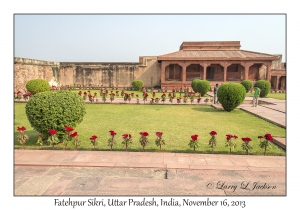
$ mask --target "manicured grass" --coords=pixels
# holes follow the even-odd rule
[[[122,134],[130,133],[133,137],[133,143],[129,147],[129,151],[141,151],[142,147],[139,142],[140,137],[139,132],[148,132],[150,143],[145,147],[145,151],[159,151],[159,147],[155,146],[156,132],[159,131],[163,132],[163,138],[167,144],[161,148],[166,152],[194,152],[188,145],[191,135],[199,134],[199,148],[197,148],[197,153],[211,153],[211,148],[207,145],[210,138],[209,133],[213,130],[217,132],[217,145],[215,149],[215,153],[228,153],[229,149],[225,148],[226,134],[238,135],[236,151],[235,149],[232,154],[246,154],[241,148],[242,137],[249,137],[253,140],[250,143],[253,149],[249,154],[257,154],[262,155],[264,150],[259,147],[259,141],[258,136],[270,133],[276,137],[286,137],[286,130],[242,111],[237,109],[231,112],[224,111],[215,109],[209,106],[201,105],[147,105],[125,104],[86,104],[86,114],[83,121],[74,129],[78,132],[82,145],[77,149],[84,150],[92,150],[93,148],[89,139],[93,134],[98,136],[98,143],[97,150],[110,150],[106,143],[110,137],[109,130],[114,130],[117,134],[115,138],[118,144],[112,149],[117,150],[126,150],[122,143]],[[15,103],[15,120],[14,124],[15,130],[14,134],[15,138],[14,143],[16,148],[22,148],[20,144],[16,141],[16,136],[18,135],[17,126],[24,126],[28,129],[24,132],[30,137],[26,144],[27,149],[37,149],[36,141],[39,133],[32,129],[25,113],[25,103]],[[272,149],[267,152],[268,155],[285,155],[285,151],[272,144]],[[50,145],[44,144],[40,149],[51,149]],[[63,149],[63,144],[55,145],[55,149]],[[69,149],[75,149],[74,145],[70,141]]]
[[[270,93],[265,97],[268,98],[272,98],[280,100],[286,100],[286,93]],[[246,95],[252,97],[253,95],[253,93],[249,93]]]

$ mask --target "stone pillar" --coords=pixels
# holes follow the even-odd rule
[[[245,80],[248,80],[249,72],[249,67],[251,66],[245,66]]]
[[[245,67],[245,77],[244,75],[245,80],[248,80],[249,71],[249,67],[251,66],[247,65]]]
[[[180,64],[182,68],[182,83],[184,84],[186,81],[186,64]]]
[[[165,82],[165,69],[167,65],[167,63],[166,63],[163,61],[162,60],[161,67],[161,83]]]
[[[203,80],[206,80],[206,70],[207,66],[210,66],[206,63],[204,63],[203,66],[204,70],[203,75]]]
[[[224,69],[223,76],[223,81],[224,83],[228,80],[226,80],[227,76],[227,68],[230,64],[231,66],[231,63],[225,62],[221,62],[220,64],[223,68]]]
[[[224,70],[224,76],[223,74],[224,78],[223,76],[223,81],[224,83],[228,80],[226,80],[227,76],[227,67],[232,64],[228,64],[226,61],[226,64],[220,64],[223,66]]]
[[[267,63],[266,67],[267,66],[266,72],[267,70],[266,75],[266,80],[270,82],[271,78],[271,67],[272,63]]]
[[[245,80],[248,80],[249,70],[250,66],[254,64],[251,63],[243,63],[245,70],[245,78],[244,76]]]
[[[276,87],[274,88],[278,89],[279,84],[280,76],[276,76]]]

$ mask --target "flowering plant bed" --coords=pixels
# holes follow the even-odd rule
[[[139,106],[135,104],[120,104],[116,105],[104,104],[86,104],[86,114],[82,122],[76,126],[76,130],[80,135],[81,144],[76,148],[79,150],[92,150],[91,146],[90,137],[94,135],[98,136],[96,150],[108,150],[112,149],[108,145],[108,133],[113,127],[114,133],[129,134],[133,135],[132,144],[128,144],[128,151],[141,151],[141,145],[139,141],[140,131],[146,130],[149,134],[148,138],[149,142],[145,148],[145,152],[150,151],[159,151],[160,149],[155,142],[157,138],[156,133],[158,130],[163,133],[163,139],[168,140],[166,145],[162,144],[164,152],[194,152],[192,148],[188,146],[187,139],[195,132],[198,136],[198,144],[197,153],[212,153],[212,149],[208,144],[210,131],[215,129],[218,135],[224,138],[229,132],[240,137],[248,137],[253,140],[249,143],[253,148],[250,155],[263,155],[264,151],[260,146],[260,139],[256,138],[263,133],[270,133],[274,136],[285,138],[286,133],[286,129],[277,126],[239,110],[235,110],[229,113],[206,106],[193,105],[185,106],[170,106],[161,104],[153,105]],[[26,116],[25,109],[25,103],[14,103],[15,122],[14,143],[16,149],[23,148],[17,139],[19,132],[16,127],[26,126],[25,134],[29,137],[25,143],[26,149],[38,149],[37,141],[39,133],[32,128]],[[273,146],[267,151],[266,155],[285,155],[285,151],[273,144],[273,141],[269,143]],[[213,147],[215,154],[228,154],[229,148],[222,142]],[[118,143],[113,146],[113,151],[124,151],[124,147],[121,143],[123,140],[122,135],[114,135],[114,141]],[[237,139],[236,146],[231,154],[246,154],[242,147],[243,141]],[[40,145],[40,149],[51,149],[44,138],[44,143]],[[53,148],[63,150],[65,146],[61,141]],[[67,150],[76,150],[75,144],[68,144]]]

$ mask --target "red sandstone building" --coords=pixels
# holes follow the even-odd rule
[[[273,89],[285,89],[286,85],[286,77],[285,64],[281,64],[281,56],[242,50],[240,48],[241,46],[239,41],[226,41],[222,42],[183,42],[180,47],[179,51],[163,55],[158,56],[157,60],[161,65],[161,84],[162,88],[167,88],[177,86],[190,86],[192,80],[196,78],[209,81],[213,87],[216,83],[235,82],[240,82],[243,80],[251,80],[254,82],[261,79],[271,81]]]
[[[216,83],[235,82],[239,83],[243,80],[250,80],[254,83],[258,80],[267,80],[271,82],[272,89],[286,90],[286,64],[281,62],[281,55],[275,55],[244,50],[239,49],[241,46],[239,41],[225,41],[219,42],[183,42],[180,47],[179,51],[159,56],[141,56],[137,62],[61,62],[41,61],[23,58],[15,58],[14,65],[14,85],[15,90],[25,90],[26,83],[30,80],[40,78],[49,81],[53,79],[61,86],[70,85],[90,87],[88,86],[124,87],[130,87],[133,80],[143,80],[145,87],[150,87],[161,86],[161,88],[168,89],[184,87],[190,87],[191,81],[195,78],[210,81],[211,86],[215,86]]]

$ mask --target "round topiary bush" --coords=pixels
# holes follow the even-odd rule
[[[51,91],[50,90],[50,86],[48,82],[46,80],[42,79],[33,79],[35,80],[31,80],[27,82],[26,87],[27,91],[33,94],[33,95],[39,92]]]
[[[201,96],[204,96],[210,89],[210,82],[206,80],[194,79],[191,84],[191,86],[194,92],[197,92],[201,94]]]
[[[250,91],[252,89],[253,85],[251,80],[244,80],[240,83],[245,87],[246,91],[246,93]]]
[[[44,139],[48,139],[48,130],[52,129],[56,130],[60,137],[65,131],[65,126],[75,127],[82,121],[85,114],[85,104],[81,97],[76,93],[71,92],[67,91],[48,91],[35,94],[34,96],[30,98],[25,107],[27,117],[31,125],[34,129],[42,134]]]
[[[271,83],[269,81],[265,80],[260,80],[258,81],[253,85],[256,86],[259,88],[260,88],[261,92],[260,93],[260,97],[262,97],[263,98],[267,96],[270,91],[271,87]]]
[[[145,83],[141,80],[136,80],[132,81],[132,87],[135,89],[133,90],[140,91],[141,90],[144,84]]]
[[[225,83],[220,86],[218,90],[217,95],[219,103],[221,103],[224,110],[229,112],[233,110],[243,102],[245,98],[246,94],[246,90],[244,86],[240,84],[236,83]]]

